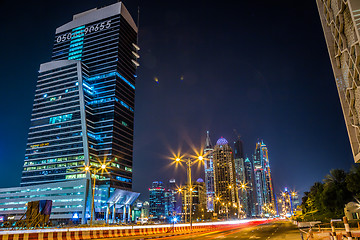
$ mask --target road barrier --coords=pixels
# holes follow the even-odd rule
[[[70,228],[48,229],[24,230],[4,231],[0,231],[0,240],[48,240],[52,239],[63,240],[79,240],[103,238],[138,236],[168,233],[170,232],[179,233],[191,232],[189,224],[178,224],[171,228],[169,225],[133,226],[121,226],[81,228]],[[257,225],[270,221],[266,219],[259,219],[255,220],[240,220],[238,221],[202,223],[193,224],[192,228],[192,232],[207,231],[218,229],[232,228],[236,227]]]

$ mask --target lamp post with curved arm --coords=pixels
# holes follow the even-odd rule
[[[91,208],[90,225],[91,227],[92,225],[92,223],[94,211],[94,201],[95,191],[96,175],[99,171],[103,171],[106,170],[107,165],[103,164],[102,164],[100,168],[96,169],[92,168],[89,166],[85,166],[85,172],[89,172],[92,176],[93,180],[92,197]]]
[[[189,210],[190,218],[189,216],[190,225],[190,229],[192,232],[192,192],[193,190],[191,172],[191,166],[193,166],[196,162],[205,160],[203,156],[199,156],[196,158],[191,158],[189,157],[185,159],[187,160],[183,160],[179,157],[176,157],[175,160],[176,164],[177,163],[185,162],[187,169],[188,186],[189,200],[190,209]],[[186,203],[185,201],[185,205],[186,207]]]

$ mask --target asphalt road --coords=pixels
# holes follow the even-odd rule
[[[282,239],[291,240],[302,240],[299,229],[288,221],[277,221],[252,227],[239,228],[220,230],[216,230],[212,231],[195,233],[191,234],[187,234],[175,236],[158,236],[160,235],[152,236],[145,236],[143,237],[139,236],[135,237],[115,238],[116,239],[123,240],[127,239],[128,240],[152,239],[181,240],[195,240],[230,239],[243,240],[247,239],[270,240],[278,240]]]

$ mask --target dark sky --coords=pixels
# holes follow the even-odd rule
[[[246,154],[250,157],[254,150],[257,139],[261,138],[267,144],[276,193],[285,186],[300,192],[306,191],[316,181],[320,181],[333,168],[349,169],[353,162],[350,146],[315,1],[213,1],[125,0],[125,4],[135,19],[138,5],[140,6],[140,24],[139,43],[141,56],[136,91],[134,154],[134,190],[143,193],[142,199],[147,198],[147,189],[153,180],[183,179],[185,172],[169,166],[170,161],[166,157],[171,156],[171,151],[182,147],[182,152],[190,152],[190,145],[200,149],[206,130],[210,131],[213,143],[222,136],[232,142],[237,138],[232,129],[237,129],[243,140]],[[103,0],[15,1],[0,0],[0,67],[1,77],[0,100],[0,164],[0,187],[19,186],[39,65],[50,60],[55,28],[72,20],[72,15],[93,8],[116,2]],[[193,171],[194,179],[202,176],[201,171]],[[153,81],[156,76],[160,83]]]

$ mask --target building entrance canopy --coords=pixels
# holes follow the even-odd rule
[[[110,207],[111,207],[116,204],[116,208],[120,208],[120,207],[132,205],[137,198],[139,197],[140,193],[133,192],[119,189],[116,189],[112,194],[108,200],[107,202],[109,206]]]

